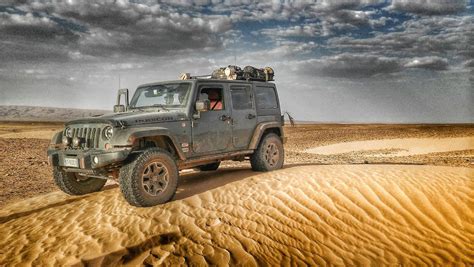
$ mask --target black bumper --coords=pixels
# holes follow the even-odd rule
[[[50,165],[54,166],[67,167],[72,167],[70,166],[64,166],[64,158],[74,158],[78,160],[78,169],[98,169],[111,164],[120,162],[126,159],[130,152],[130,150],[108,151],[93,151],[71,150],[48,150],[48,158]],[[97,157],[98,163],[93,162],[95,157]]]

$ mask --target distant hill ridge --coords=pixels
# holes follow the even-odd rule
[[[28,106],[6,105],[4,106],[0,105],[0,121],[57,121],[59,122],[74,119],[99,115],[111,112],[106,110],[78,109],[66,108],[47,107],[33,106]]]

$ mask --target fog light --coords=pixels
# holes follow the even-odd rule
[[[99,158],[96,156],[93,157],[93,162],[96,164],[100,163],[99,162]]]
[[[110,143],[106,143],[105,145],[105,149],[108,150],[112,148],[112,145]]]
[[[64,146],[68,146],[70,144],[71,140],[72,139],[66,136],[63,136],[62,138],[62,142]]]
[[[80,144],[80,138],[76,136],[76,138],[75,136],[72,140],[72,143],[74,147],[78,147]]]

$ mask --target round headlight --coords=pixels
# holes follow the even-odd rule
[[[111,139],[113,135],[113,128],[111,126],[107,126],[106,128],[105,126],[103,133],[104,133],[104,137],[107,139]]]
[[[72,143],[74,147],[78,147],[79,146],[81,141],[80,138],[78,138],[77,136],[72,139]]]
[[[62,138],[62,142],[64,146],[68,146],[70,143],[70,138],[66,136],[63,136]]]
[[[73,134],[73,129],[71,128],[66,128],[65,131],[65,136],[72,138]]]

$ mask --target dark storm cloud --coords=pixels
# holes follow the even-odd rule
[[[474,43],[471,42],[474,34],[474,19],[471,15],[461,17],[449,17],[443,18],[429,17],[416,20],[410,20],[402,24],[399,31],[384,33],[379,32],[375,36],[370,38],[336,37],[328,41],[329,47],[343,49],[349,49],[354,51],[396,55],[400,57],[409,56],[422,56],[443,55],[450,53],[460,56],[471,56],[474,49]]]
[[[425,15],[438,15],[455,14],[466,10],[468,2],[467,0],[392,0],[392,4],[391,6],[394,10],[408,12]]]
[[[5,12],[1,13],[0,32],[9,39],[23,36],[28,38],[32,41],[43,41],[51,42],[51,46],[59,46],[68,42],[72,49],[79,50],[82,54],[98,56],[137,54],[142,55],[158,56],[179,51],[221,49],[223,41],[221,35],[231,28],[230,20],[226,16],[218,15],[186,14],[173,7],[155,3],[150,5],[120,1],[87,2],[79,1],[58,2],[48,1],[28,1],[28,3],[16,7],[20,12],[13,14]]]
[[[464,66],[470,68],[474,68],[474,60],[468,60],[470,61],[466,61],[464,64]]]
[[[67,28],[63,27],[56,22],[45,16],[35,15],[31,13],[21,14],[17,14],[4,12],[0,14],[0,34],[14,38],[26,39],[37,42],[42,42],[49,41],[57,43],[65,43],[74,42],[79,39],[79,35]]]
[[[0,34],[2,37],[0,53],[2,57],[1,65],[9,64],[9,62],[37,62],[46,60],[51,62],[66,61],[69,59],[68,55],[71,49],[78,42],[80,35],[73,31],[60,25],[55,21],[48,17],[37,14],[27,13],[22,14],[6,12],[0,12]]]
[[[364,54],[355,55],[347,53],[332,57],[327,57],[320,59],[315,59],[303,61],[297,64],[297,71],[312,76],[319,76],[334,77],[348,79],[355,79],[371,77],[380,74],[386,74],[400,71],[402,67],[399,59],[395,58],[380,57]]]

